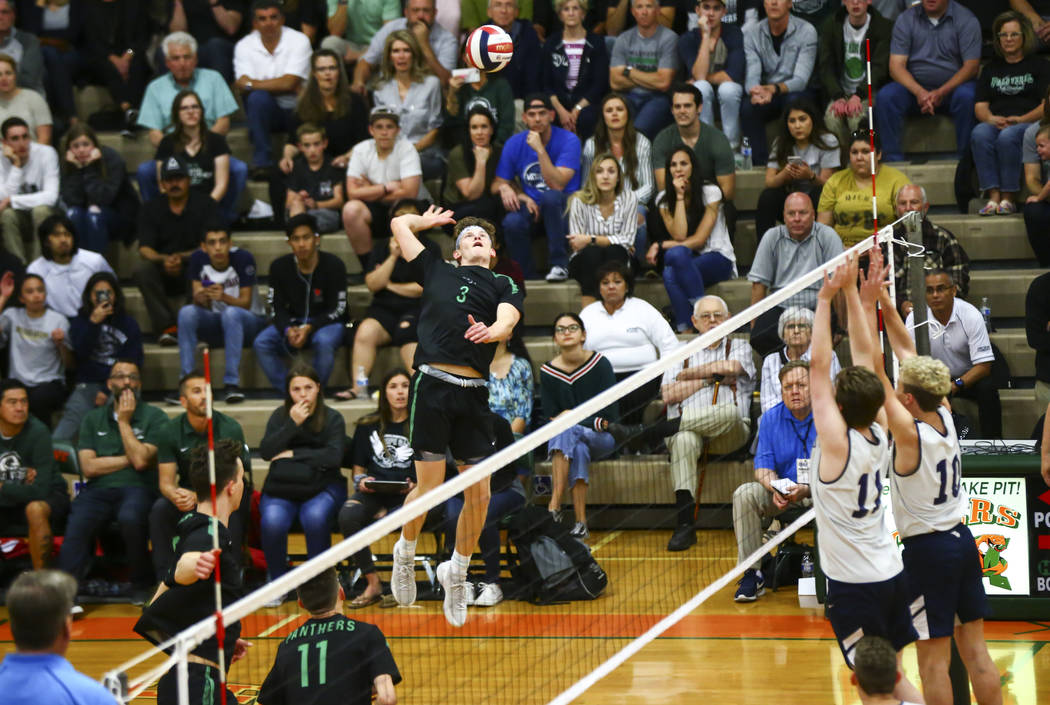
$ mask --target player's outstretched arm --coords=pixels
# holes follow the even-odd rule
[[[822,455],[819,471],[822,480],[830,481],[835,479],[845,463],[848,452],[847,427],[837,406],[830,376],[832,353],[832,341],[830,321],[831,303],[847,278],[847,266],[843,264],[836,269],[833,276],[825,275],[824,283],[818,295],[811,346],[810,381],[813,415]]]
[[[389,674],[381,674],[376,676],[373,682],[374,688],[376,695],[376,703],[379,705],[396,705],[397,701],[396,693],[392,678]]]
[[[842,294],[848,313],[848,331],[853,364],[873,371],[883,365],[881,351],[875,346],[878,339],[875,328],[874,307],[868,309],[863,306],[857,286],[857,280],[859,275],[857,259],[850,261]],[[886,413],[881,408],[874,420],[884,428],[887,423]]]
[[[514,327],[520,318],[520,313],[516,307],[511,304],[504,302],[497,305],[497,319],[492,325],[488,325],[481,321],[477,321],[473,315],[468,315],[468,321],[471,325],[464,334],[465,338],[475,343],[489,343],[510,338]]]
[[[402,256],[406,261],[413,261],[425,248],[416,236],[416,233],[448,224],[454,224],[453,211],[432,206],[422,214],[404,214],[393,219],[390,225],[392,234],[401,250]]]

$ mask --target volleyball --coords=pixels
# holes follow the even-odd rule
[[[472,31],[469,35],[466,42],[466,60],[469,65],[480,70],[488,72],[495,72],[501,70],[511,60],[513,53],[513,42],[510,36],[500,27],[493,25],[484,25]]]

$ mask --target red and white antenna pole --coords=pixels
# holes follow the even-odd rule
[[[213,393],[211,380],[209,347],[203,347],[203,362],[206,387],[206,419],[209,479],[212,510],[211,525],[212,543],[216,558],[214,573],[214,586],[217,656],[216,660],[219,669],[220,705],[227,705],[226,671],[224,649],[225,632],[222,611],[221,580],[221,557],[217,513],[217,496],[215,462],[215,447],[213,413]]]

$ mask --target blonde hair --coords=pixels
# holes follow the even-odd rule
[[[585,205],[592,206],[599,202],[600,195],[596,180],[597,166],[606,161],[611,161],[615,164],[617,173],[617,180],[613,190],[614,198],[618,198],[622,193],[624,185],[624,176],[623,171],[618,161],[612,153],[605,152],[595,157],[591,164],[587,177],[583,185],[571,198],[575,198]]]
[[[902,390],[913,395],[921,408],[925,411],[932,411],[940,403],[941,399],[949,394],[951,387],[951,375],[946,365],[940,360],[925,355],[912,357],[902,362],[900,366],[900,382]]]
[[[431,73],[423,57],[423,52],[417,39],[412,33],[406,30],[396,30],[387,37],[383,50],[379,74],[380,81],[388,81],[394,79],[396,74],[390,55],[395,41],[401,41],[408,44],[413,54],[412,62],[409,71],[410,76],[413,83],[421,83]]]

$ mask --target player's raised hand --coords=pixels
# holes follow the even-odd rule
[[[869,252],[869,266],[866,274],[862,269],[859,274],[860,282],[860,298],[863,305],[872,307],[880,297],[884,288],[888,283],[888,273],[890,268],[886,266],[880,246],[876,246]]]
[[[442,208],[432,205],[422,214],[418,216],[417,222],[420,230],[425,230],[446,225],[454,225],[456,221],[453,217],[454,214],[452,210]]]
[[[202,552],[199,555],[196,563],[194,572],[195,576],[198,580],[206,580],[213,572],[218,561],[219,554],[221,553],[221,549],[215,549],[210,551]]]
[[[835,295],[844,285],[848,276],[849,269],[847,263],[842,263],[837,266],[833,272],[825,271],[823,284],[818,294],[818,299],[830,301]]]
[[[236,641],[233,654],[231,658],[231,665],[236,662],[245,657],[249,648],[253,646],[253,643],[241,638]]]
[[[464,337],[474,343],[482,343],[491,342],[491,337],[489,328],[485,323],[476,321],[473,315],[469,313],[468,319],[470,326],[465,333]]]

